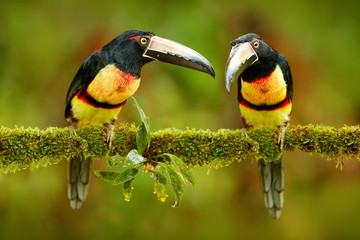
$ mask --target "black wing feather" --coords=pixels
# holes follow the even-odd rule
[[[279,59],[280,57],[279,65],[283,73],[284,79],[287,85],[287,93],[291,101],[292,101],[293,93],[293,87],[292,76],[289,64],[285,56],[281,54],[278,55],[280,55]]]
[[[68,91],[66,101],[65,118],[68,118],[70,116],[71,102],[72,98],[82,89],[86,91],[87,86],[91,83],[99,71],[106,66],[106,62],[99,51],[95,51],[88,57],[80,67],[71,84]]]

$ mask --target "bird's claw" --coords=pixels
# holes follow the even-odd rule
[[[240,130],[243,135],[247,138],[249,138],[247,132],[248,131],[244,128],[243,128]]]
[[[77,134],[75,130],[74,126],[70,125],[72,126],[69,126],[69,129],[71,133],[75,136],[77,136]]]
[[[109,149],[111,148],[113,139],[114,139],[115,135],[115,130],[114,132],[115,126],[111,124],[108,127],[107,125],[108,131],[107,136],[107,140],[106,140],[109,145]]]
[[[287,127],[288,126],[282,126],[280,127],[279,128],[278,142],[279,146],[281,152],[283,150],[284,140],[285,134]]]

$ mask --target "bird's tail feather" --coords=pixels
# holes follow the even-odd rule
[[[260,179],[261,188],[263,192],[265,205],[268,209],[270,214],[272,218],[277,219],[280,217],[284,201],[284,182],[285,178],[284,174],[284,170],[283,155],[279,159],[271,162],[265,161],[261,158],[258,162]]]
[[[70,207],[76,210],[81,207],[83,201],[86,199],[88,191],[88,187],[91,169],[92,163],[92,157],[86,157],[82,154],[75,157],[69,161],[68,172],[68,197],[70,201]]]

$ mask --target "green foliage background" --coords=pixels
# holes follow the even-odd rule
[[[127,29],[151,30],[160,36],[180,42],[202,53],[213,64],[217,75],[215,80],[202,73],[158,62],[150,63],[143,68],[141,85],[135,96],[150,119],[152,131],[168,127],[212,129],[241,127],[235,87],[230,96],[225,91],[223,74],[230,47],[230,41],[247,32],[255,32],[288,58],[293,73],[294,85],[294,105],[291,124],[321,124],[339,127],[358,124],[360,117],[360,87],[358,81],[360,23],[359,4],[355,1],[315,1],[311,0],[293,1],[186,0],[178,1],[94,1],[44,1],[2,0],[0,6],[0,125],[9,127],[20,126],[31,127],[66,126],[64,119],[65,97],[72,79],[85,57]],[[281,218],[275,222],[269,217],[261,195],[256,164],[251,160],[207,173],[209,167],[195,168],[194,173],[197,179],[196,187],[186,186],[181,208],[172,208],[173,197],[169,188],[169,198],[165,204],[159,202],[153,194],[153,180],[141,172],[135,181],[131,202],[125,202],[120,189],[93,177],[88,199],[79,211],[71,211],[66,195],[66,162],[47,168],[0,176],[0,239],[186,239],[318,239],[353,239],[360,236],[358,219],[360,214],[360,163],[354,160],[347,161],[342,171],[334,169],[336,164],[298,151],[285,153],[286,169],[285,204]],[[123,109],[118,122],[140,121],[136,109],[130,101]],[[97,168],[105,167],[105,160],[95,162]]]

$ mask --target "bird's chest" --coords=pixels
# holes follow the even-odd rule
[[[246,82],[241,79],[241,94],[244,99],[252,104],[257,105],[271,105],[276,104],[284,100],[287,94],[287,86],[282,73],[278,66],[269,76],[255,80],[256,81]]]
[[[113,64],[111,64],[100,70],[94,79],[89,85],[87,89],[87,93],[98,102],[105,103],[113,105],[119,104],[126,100],[134,94],[138,88],[140,83],[140,78],[133,77],[131,74],[125,73],[120,70]]]

